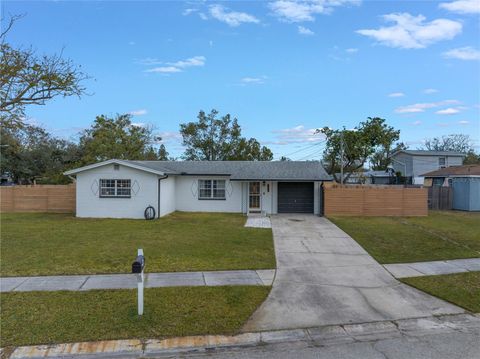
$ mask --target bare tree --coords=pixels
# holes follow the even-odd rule
[[[472,151],[472,141],[468,135],[462,134],[451,134],[447,136],[435,137],[430,139],[426,139],[424,143],[424,149],[436,151],[451,151],[465,153]]]
[[[75,65],[72,60],[63,58],[63,49],[59,54],[38,56],[32,48],[15,48],[7,42],[6,38],[14,23],[22,16],[13,16],[5,30],[0,33],[0,116],[2,123],[7,120],[11,124],[21,125],[26,105],[43,105],[49,100],[58,96],[81,96],[87,91],[81,83],[89,77],[81,71],[80,66]]]

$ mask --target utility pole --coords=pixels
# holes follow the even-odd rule
[[[345,128],[344,128],[341,133],[341,144],[340,142],[341,148],[340,152],[341,156],[340,162],[341,168],[341,175],[340,177],[341,181],[341,185],[343,185],[344,171],[344,132]]]

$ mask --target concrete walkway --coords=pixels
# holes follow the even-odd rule
[[[270,218],[263,215],[249,215],[245,224],[245,227],[260,228],[271,228],[271,223]]]
[[[447,314],[462,313],[464,310],[399,282],[393,277],[350,237],[325,218],[308,215],[280,215],[271,217],[277,263],[277,271],[272,290],[267,299],[252,316],[243,328],[244,331],[255,331],[300,328],[339,324],[360,323]]]
[[[420,262],[396,264],[388,264],[384,265],[384,268],[397,278],[401,278],[423,276],[448,274],[477,271],[480,271],[480,258],[472,258],[470,259],[463,259],[439,261]]]
[[[8,277],[0,278],[0,282],[1,292],[38,291],[55,291],[59,290],[82,291],[97,289],[132,289],[137,288],[137,283],[136,276],[132,274],[113,274],[109,275],[85,275],[63,276],[18,277]],[[263,285],[268,286],[272,284],[275,270],[239,270],[237,271],[216,271],[194,272],[156,273],[147,273],[145,276],[145,288],[184,286],[212,286],[235,285]]]

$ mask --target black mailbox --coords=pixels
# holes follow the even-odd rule
[[[135,260],[132,264],[132,273],[140,273],[143,271],[145,264],[145,257],[142,255],[138,255]]]

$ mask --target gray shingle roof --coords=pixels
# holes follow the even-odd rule
[[[125,161],[127,162],[173,175],[229,175],[231,180],[296,180],[315,181],[332,180],[331,176],[327,174],[320,162],[316,161]]]
[[[399,153],[404,153],[416,156],[465,156],[465,153],[456,152],[452,151],[439,151],[419,150],[400,150],[391,155],[393,156]]]

